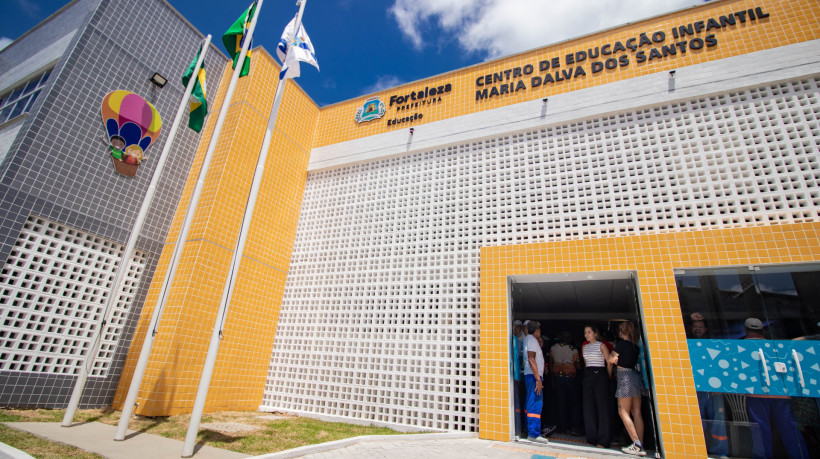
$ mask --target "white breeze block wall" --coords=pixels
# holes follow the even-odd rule
[[[479,400],[479,249],[488,246],[820,220],[820,81],[814,75],[786,81],[594,116],[568,122],[310,173],[308,179],[265,392],[261,409],[328,415],[363,421],[444,430],[477,431]]]
[[[30,216],[0,274],[0,371],[47,375],[63,374],[76,375],[92,346],[92,337],[99,327],[108,293],[124,250],[124,246],[36,216]],[[136,251],[128,266],[123,285],[114,304],[111,318],[100,337],[102,341],[99,353],[88,370],[89,377],[106,377],[145,267],[145,255]]]

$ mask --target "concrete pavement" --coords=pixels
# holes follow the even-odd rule
[[[582,459],[611,459],[615,456],[626,457],[623,453],[612,451],[612,454],[601,454],[592,452],[590,448],[581,448],[556,444],[542,445],[518,442],[498,442],[479,439],[472,434],[468,438],[463,434],[457,434],[463,438],[448,438],[436,439],[431,437],[419,438],[415,435],[380,437],[380,441],[360,442],[328,450],[315,452],[291,450],[257,457],[267,459],[279,459],[295,457],[310,459],[339,459],[356,458],[379,459],[415,458],[466,459]],[[431,434],[441,436],[450,434]]]
[[[375,459],[418,458],[422,457],[468,459],[482,458],[535,459],[571,459],[575,458],[610,459],[614,456],[627,457],[619,452],[608,450],[600,450],[553,443],[546,445],[524,442],[498,442],[478,439],[474,433],[441,433],[437,434],[427,434],[357,437],[258,456],[257,459],[281,459],[298,457],[316,459],[360,458]],[[66,429],[58,423],[6,422],[6,426],[28,432],[47,439],[74,446],[113,459],[175,459],[180,457],[184,442],[142,432],[128,431],[125,441],[118,442],[112,441],[117,427],[96,422],[88,423],[76,423]],[[206,446],[197,445],[193,459],[236,459],[249,457],[248,455]]]

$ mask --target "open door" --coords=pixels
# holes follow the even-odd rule
[[[545,343],[542,350],[548,363],[551,348],[560,342],[559,336],[569,332],[571,344],[580,354],[584,327],[589,324],[598,327],[606,338],[614,344],[617,337],[617,325],[624,320],[633,321],[642,338],[642,344],[646,342],[636,276],[633,271],[514,276],[508,280],[511,321],[539,320]],[[583,419],[581,381],[583,377],[583,367],[572,377],[561,377],[548,368],[545,380],[544,405],[541,418],[542,427],[556,427],[549,437],[550,442],[586,449],[591,453],[602,450],[586,443]],[[660,444],[656,420],[656,407],[651,390],[651,361],[645,345],[643,347],[641,370],[646,388],[642,403],[645,428],[644,443],[648,455],[660,457]],[[620,447],[629,445],[630,441],[617,414],[617,402],[614,395],[615,383],[613,379],[611,393],[613,442],[611,449],[620,453]],[[519,388],[521,406],[526,407],[526,389]],[[513,431],[512,435],[525,436]]]

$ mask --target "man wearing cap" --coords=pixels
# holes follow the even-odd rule
[[[780,435],[781,440],[790,458],[805,458],[809,457],[806,445],[794,416],[788,396],[772,395],[750,395],[746,396],[747,410],[750,422],[757,425],[760,429],[752,429],[753,453],[753,458],[772,458],[772,434],[771,423],[774,422]],[[764,327],[762,321],[754,317],[746,319],[744,326],[747,335],[743,339],[754,340],[762,340],[766,339],[763,334]]]
[[[527,392],[526,398],[527,420],[527,432],[530,440],[542,443],[548,443],[548,440],[541,435],[541,413],[543,405],[543,384],[542,377],[545,367],[544,356],[538,341],[541,332],[540,323],[536,321],[527,321],[528,334],[524,342],[524,350],[527,357],[527,362],[524,366],[524,375]]]

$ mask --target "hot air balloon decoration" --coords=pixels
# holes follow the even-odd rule
[[[155,107],[138,95],[124,90],[117,90],[109,93],[104,97],[101,108],[103,122],[106,130],[109,143],[109,149],[116,171],[122,175],[134,177],[147,149],[159,136],[162,122],[159,114]]]

